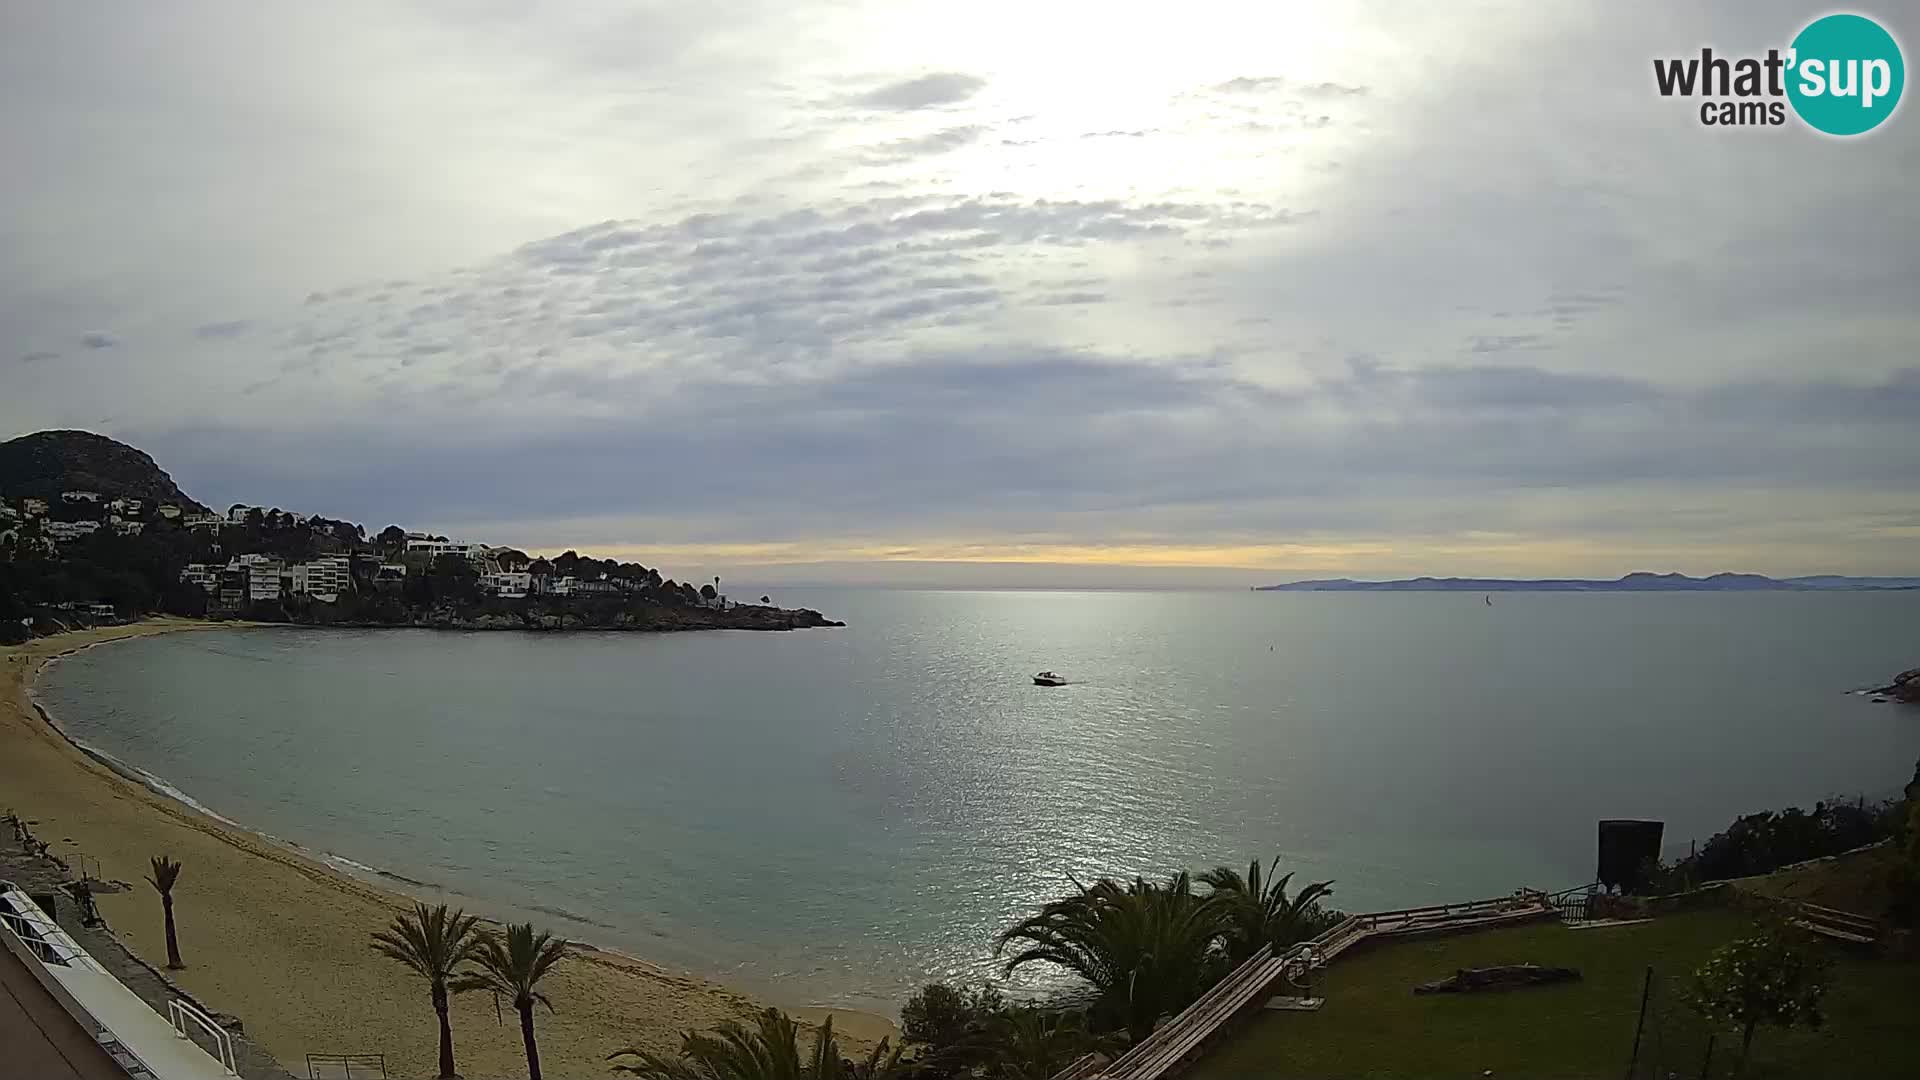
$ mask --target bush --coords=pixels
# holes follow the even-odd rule
[[[1802,1024],[1818,1029],[1823,1020],[1820,1005],[1825,993],[1830,965],[1826,958],[1776,926],[1749,938],[1737,940],[1721,948],[1694,974],[1693,985],[1686,996],[1689,1004],[1706,1019],[1742,1030],[1741,1061],[1745,1062],[1757,1026],[1764,1024],[1788,1028]]]
[[[1695,855],[1659,869],[1661,892],[1696,883],[1765,874],[1793,863],[1840,854],[1890,836],[1895,825],[1886,803],[1820,802],[1809,812],[1797,807],[1778,812],[1766,811],[1737,818],[1726,830],[1710,838]]]

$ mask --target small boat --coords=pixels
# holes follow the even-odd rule
[[[1033,676],[1033,680],[1036,685],[1054,687],[1067,685],[1067,679],[1051,671],[1043,671]]]

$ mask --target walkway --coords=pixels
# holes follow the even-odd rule
[[[1471,931],[1554,917],[1557,910],[1545,895],[1523,889],[1510,896],[1458,904],[1369,913],[1352,916],[1312,940],[1276,956],[1270,946],[1262,948],[1193,1003],[1110,1064],[1101,1066],[1096,1056],[1083,1057],[1055,1076],[1052,1080],[1161,1080],[1183,1066],[1236,1018],[1271,997],[1278,983],[1295,980],[1326,964],[1349,949],[1370,938],[1407,937]]]
[[[4,1048],[7,1075],[47,1080],[128,1080],[128,1075],[40,983],[12,950],[0,948],[0,1048]]]

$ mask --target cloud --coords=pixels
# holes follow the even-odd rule
[[[936,72],[888,84],[859,95],[854,99],[855,103],[868,108],[899,111],[908,111],[962,103],[971,98],[986,86],[986,80],[974,75],[958,72]]]
[[[962,125],[944,129],[919,136],[893,140],[875,147],[868,156],[868,162],[874,164],[894,164],[947,153],[978,142],[990,130],[982,125]]]
[[[1920,141],[1884,137],[1842,147],[1778,130],[1717,139],[1646,88],[1644,61],[1568,85],[1593,59],[1775,45],[1803,16],[1782,2],[1672,6],[1638,19],[1603,19],[1600,5],[1498,4],[1473,14],[1326,4],[1302,34],[1297,11],[1237,6],[1235,33],[1182,42],[1147,8],[1114,6],[1069,78],[1049,45],[1087,29],[1042,4],[1016,37],[945,22],[930,0],[747,5],[746,15],[689,7],[661,16],[584,4],[559,18],[501,5],[459,24],[435,5],[392,5],[373,23],[306,9],[247,9],[248,50],[218,49],[233,15],[189,6],[165,16],[177,50],[150,49],[160,15],[118,18],[61,4],[0,44],[0,119],[30,161],[0,205],[0,322],[22,349],[110,326],[140,344],[138,365],[39,364],[0,394],[0,425],[16,430],[109,418],[211,501],[268,498],[365,517],[497,528],[531,544],[557,522],[733,550],[772,537],[796,550],[952,552],[1031,544],[1084,552],[1134,536],[1171,552],[1274,550],[1312,536],[1326,550],[1494,551],[1500,559],[1602,560],[1650,536],[1727,546],[1740,536],[1813,570],[1908,561],[1920,499],[1911,492],[1920,223],[1906,196]]]
[[[80,344],[91,350],[98,350],[116,347],[120,343],[118,338],[111,334],[104,332],[95,331],[83,334],[79,339]]]

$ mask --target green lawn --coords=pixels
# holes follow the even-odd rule
[[[1645,969],[1652,964],[1662,987],[1674,988],[1719,945],[1745,933],[1750,917],[1734,910],[1711,910],[1671,916],[1638,925],[1573,930],[1549,923],[1472,935],[1381,945],[1335,962],[1325,973],[1323,1010],[1313,1013],[1263,1013],[1226,1039],[1191,1070],[1194,1080],[1281,1078],[1595,1078],[1621,1080],[1631,1052]],[[1822,1031],[1759,1029],[1748,1078],[1920,1078],[1920,964],[1884,961],[1835,951],[1837,964],[1827,1000],[1828,1024]],[[1455,968],[1526,962],[1580,968],[1585,978],[1580,983],[1481,994],[1414,996],[1414,984],[1449,975]],[[1699,1075],[1708,1031],[1681,1003],[1671,1000],[1653,1011],[1646,1054],[1690,1080]],[[1718,1035],[1715,1060],[1730,1067],[1739,1036]]]

